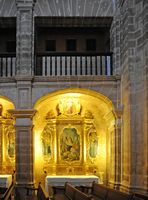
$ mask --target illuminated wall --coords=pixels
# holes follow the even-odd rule
[[[0,97],[0,173],[5,173],[12,174],[14,169],[15,169],[15,130],[13,124],[14,126],[14,120],[13,118],[8,112],[9,109],[14,109],[14,105],[7,99],[3,97]]]
[[[103,96],[95,92],[89,90],[73,89],[68,90],[62,90],[43,97],[36,103],[35,108],[37,112],[34,118],[34,135],[35,149],[34,147],[35,155],[35,177],[38,181],[40,176],[44,179],[44,175],[51,174],[95,174],[101,177],[104,182],[107,179],[108,173],[106,173],[107,167],[107,163],[110,164],[109,156],[110,150],[110,140],[108,136],[109,135],[110,127],[114,127],[115,119],[113,112],[113,106],[110,100]],[[71,155],[70,151],[73,151]]]

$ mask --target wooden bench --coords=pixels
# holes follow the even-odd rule
[[[0,200],[6,200],[10,199],[11,200],[12,194],[14,189],[14,185],[12,181],[12,184],[7,188],[0,188]]]
[[[119,191],[114,189],[108,189],[106,200],[130,200],[132,196],[133,195],[129,194],[122,192]]]
[[[54,195],[54,200],[91,200],[91,198],[87,195],[80,191],[72,185],[71,184],[66,182],[65,184],[64,193],[58,194],[58,193]]]
[[[92,198],[84,193],[77,189],[75,189],[74,198],[74,200],[91,200]]]
[[[99,184],[95,182],[94,183],[93,181],[92,186],[91,194],[94,200],[106,200],[107,195],[108,191],[108,188],[105,186],[101,184]]]
[[[93,199],[96,200],[130,200],[132,196],[131,194],[124,193],[117,190],[108,188],[108,187],[101,184],[99,184],[95,182],[93,182],[92,187],[92,189],[91,194]]]
[[[132,200],[148,200],[148,195],[139,193],[134,193]]]
[[[27,192],[26,196],[26,200],[49,200],[49,196],[42,185],[40,184],[42,183],[39,183],[38,188],[36,188],[26,187]],[[35,194],[36,191],[37,194]]]

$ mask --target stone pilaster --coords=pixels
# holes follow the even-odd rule
[[[115,122],[115,181],[114,186],[117,190],[118,189],[120,188],[121,180],[121,156],[122,158],[121,151],[122,147],[121,142],[121,133],[122,121],[121,117],[122,111],[118,110],[117,112],[116,110],[117,118]]]
[[[27,1],[21,0],[16,0],[17,12],[17,33],[16,37],[17,43],[17,50],[16,54],[17,60],[17,64],[16,68],[17,75],[21,75],[26,76],[31,75],[33,74],[34,60],[34,18],[33,14],[34,10],[34,0],[25,0]]]
[[[114,188],[118,189],[120,188],[121,180],[121,156],[122,158],[121,150],[122,146],[121,145],[121,132],[122,122],[121,118],[123,111],[122,112],[122,106],[120,106],[121,108],[116,109],[114,112],[110,112],[108,115],[108,119],[110,122],[110,126],[108,127],[107,140],[107,146],[109,147],[107,151],[107,162],[108,180],[108,185]]]
[[[115,132],[114,125],[112,125],[112,126],[108,128],[107,145],[108,143],[107,159],[107,170],[108,174],[107,175],[108,183],[107,183],[110,187],[114,187],[115,181]]]
[[[110,40],[111,52],[115,52],[113,54],[113,73],[114,75],[121,74],[120,61],[120,14],[119,9],[117,9],[115,14],[113,20],[110,31]]]
[[[33,185],[34,181],[33,172],[33,136],[32,129],[33,125],[32,122],[32,118],[35,112],[35,110],[9,110],[9,111],[16,119],[15,125],[16,131],[16,185],[19,186],[29,185]]]
[[[30,76],[26,77],[20,76],[16,76],[18,77],[15,77],[17,84],[17,108],[20,109],[28,109],[32,108],[32,79],[34,79]]]
[[[144,189],[148,191],[148,11],[148,1],[144,1],[143,4],[143,30],[144,48],[144,67],[144,89],[145,87],[144,94],[144,105],[143,103],[144,109],[144,118],[143,122],[144,130],[144,148],[143,146],[144,150],[144,154],[143,152],[145,163],[144,161],[143,170],[144,175],[143,182]]]

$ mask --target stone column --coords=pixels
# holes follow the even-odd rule
[[[35,110],[24,109],[21,110],[9,110],[9,111],[16,119],[15,126],[16,130],[16,194],[19,200],[20,199],[24,199],[24,195],[23,195],[26,191],[22,188],[27,185],[29,186],[33,186],[34,182],[33,167],[33,134],[32,130],[33,126],[32,122],[32,118],[35,113]],[[19,189],[18,191],[17,189],[18,187]]]
[[[144,68],[144,105],[143,103],[144,111],[144,118],[143,122],[144,130],[144,150],[143,154],[144,156],[143,161],[144,159],[145,163],[143,167],[144,168],[143,171],[144,175],[143,180],[143,189],[144,187],[146,192],[147,191],[148,193],[148,11],[148,1],[144,1],[143,4],[144,11],[143,12],[143,19],[144,25],[143,29],[144,47],[144,51],[145,59],[143,60]]]
[[[139,192],[146,193],[148,188],[147,181],[147,171],[148,173],[147,163],[148,159],[147,154],[148,145],[147,126],[147,90],[146,65],[147,61],[145,59],[148,54],[147,47],[147,14],[148,2],[142,0],[123,1],[120,8],[121,14],[121,31],[120,35],[121,39],[120,45],[121,55],[121,69],[122,73],[121,78],[122,103],[124,104],[123,122],[122,145],[123,143],[122,166],[122,177],[121,186],[123,190],[135,192]]]
[[[33,74],[34,60],[34,18],[33,14],[34,8],[34,0],[25,0],[27,1],[21,0],[16,0],[17,12],[17,39],[16,37],[17,43],[17,48],[16,52],[17,64],[16,69],[17,75],[21,75],[26,76],[31,75]]]

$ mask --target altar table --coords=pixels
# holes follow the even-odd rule
[[[48,193],[48,185],[55,186],[64,186],[66,181],[67,182],[68,182],[75,186],[92,186],[92,182],[94,181],[98,183],[99,182],[99,178],[97,176],[93,175],[89,175],[69,176],[68,175],[62,176],[56,175],[58,176],[54,175],[56,176],[52,175],[54,176],[46,176],[45,183],[45,188]]]
[[[11,185],[12,181],[12,175],[0,175],[0,187],[6,187],[7,188]]]

